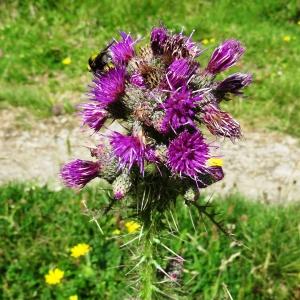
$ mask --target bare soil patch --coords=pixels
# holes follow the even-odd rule
[[[61,164],[73,158],[89,158],[89,152],[85,147],[97,144],[98,135],[90,135],[78,126],[79,120],[71,116],[58,116],[47,119],[38,120],[22,110],[0,110],[1,125],[0,132],[0,158],[1,162],[0,179],[1,184],[13,181],[33,181],[39,184],[47,184],[56,189],[62,188],[58,175]],[[237,192],[242,194],[251,199],[272,202],[286,202],[300,200],[300,147],[298,139],[275,132],[253,132],[246,129],[244,133],[244,138],[234,144],[227,140],[220,140],[222,152],[224,156],[224,168],[226,175],[224,180],[207,189],[207,193],[226,195]]]

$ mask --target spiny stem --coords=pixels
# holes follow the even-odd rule
[[[144,257],[144,260],[140,267],[141,284],[140,293],[140,298],[144,300],[153,300],[153,293],[155,290],[153,283],[155,282],[155,267],[153,263],[154,259],[154,242],[153,242],[155,230],[155,223],[153,218],[152,220],[152,215],[151,210],[146,210],[143,215],[143,234],[141,240],[142,253]]]
[[[207,217],[208,217],[211,222],[222,232],[226,235],[229,236],[231,235],[224,229],[224,228],[220,222],[216,221],[215,217],[216,215],[216,214],[208,212],[207,209],[210,206],[206,205],[200,205],[197,203],[193,202],[192,204],[196,207],[200,215],[203,214]]]

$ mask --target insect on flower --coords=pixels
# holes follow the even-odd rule
[[[111,47],[114,42],[112,42],[101,51],[97,54],[90,57],[88,61],[89,66],[91,71],[95,74],[100,73],[113,66],[112,61],[112,59],[108,49]]]

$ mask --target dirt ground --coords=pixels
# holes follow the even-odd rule
[[[73,116],[59,116],[41,120],[33,117],[24,110],[0,110],[1,125],[0,132],[0,158],[1,162],[0,179],[1,184],[12,181],[31,181],[40,184],[47,184],[54,189],[62,188],[58,175],[61,164],[73,158],[89,159],[89,152],[85,147],[97,144],[98,135],[92,136],[79,127],[80,121]],[[238,192],[253,200],[272,202],[284,202],[300,200],[300,144],[298,139],[277,133],[262,131],[252,132],[244,129],[244,138],[234,144],[227,140],[220,141],[224,162],[224,170],[226,174],[224,180],[206,189],[206,193],[215,195],[219,194],[223,195]]]

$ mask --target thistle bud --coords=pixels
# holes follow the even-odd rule
[[[194,187],[189,187],[186,191],[184,195],[184,199],[187,201],[196,201],[200,194],[198,190]]]
[[[217,97],[219,102],[229,93],[236,95],[242,95],[242,91],[241,90],[247,86],[252,82],[252,76],[253,75],[249,74],[236,73],[231,75],[219,83],[216,87],[214,91]]]
[[[226,112],[220,110],[214,105],[210,104],[205,106],[202,112],[201,119],[207,127],[211,133],[215,135],[220,136],[228,137],[232,139],[239,138],[241,137],[241,131],[239,123],[236,121]]]
[[[124,172],[116,178],[112,184],[113,195],[116,200],[120,200],[124,198],[129,191],[132,185],[132,182],[129,174]]]
[[[215,49],[210,59],[210,60],[206,69],[208,73],[215,74],[216,74],[225,70],[229,68],[237,62],[244,52],[246,50],[242,46],[240,42],[232,39],[233,40],[228,40],[223,43]]]

